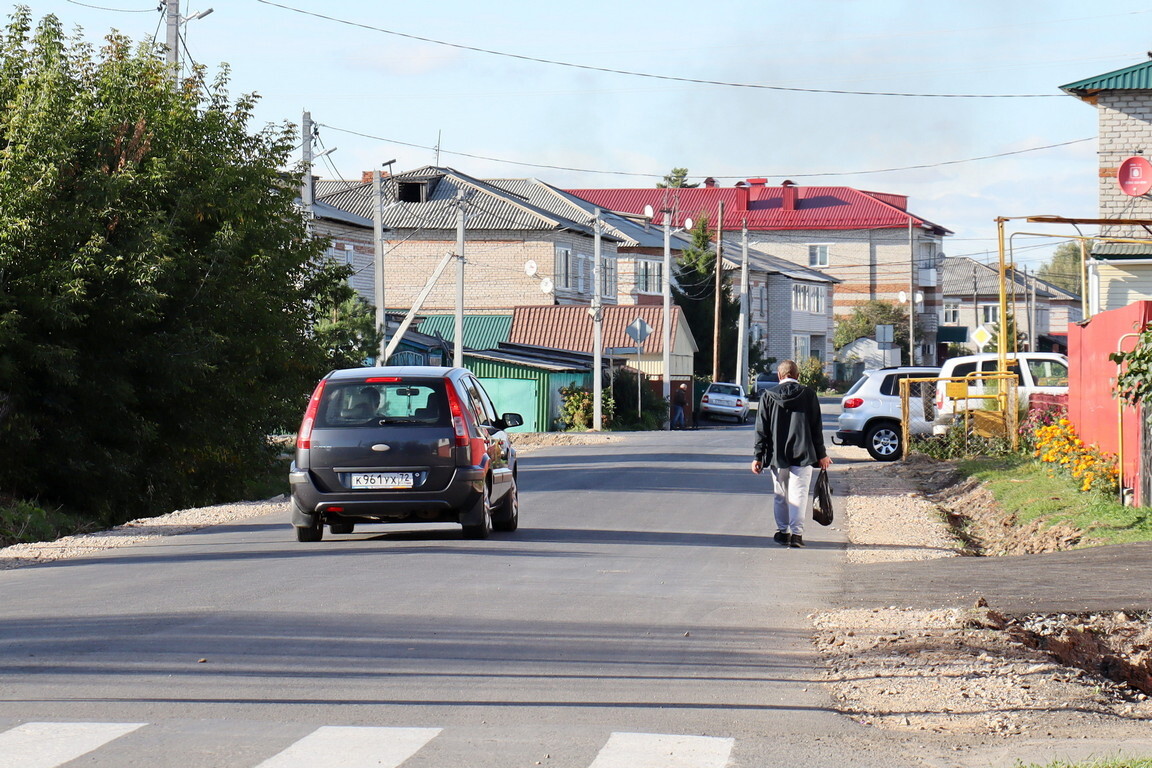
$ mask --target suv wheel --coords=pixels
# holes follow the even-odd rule
[[[890,461],[898,459],[902,454],[902,432],[899,425],[889,422],[882,422],[871,427],[866,434],[865,443],[866,450],[875,461]]]
[[[514,475],[501,505],[499,514],[493,517],[493,528],[498,531],[505,532],[511,532],[516,530],[518,526],[518,489],[516,480]]]
[[[490,498],[490,490],[486,482],[483,493],[476,504],[480,513],[481,521],[473,525],[463,525],[463,533],[465,539],[485,539],[490,536],[492,529],[492,522]]]

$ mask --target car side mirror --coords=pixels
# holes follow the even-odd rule
[[[522,426],[524,423],[523,417],[519,414],[510,412],[502,415],[497,426],[506,429]]]

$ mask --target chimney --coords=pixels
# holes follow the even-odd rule
[[[705,188],[714,188],[716,185],[716,180],[712,177],[708,177],[703,181]]]
[[[782,210],[787,211],[793,211],[797,210],[797,192],[795,183],[790,180],[786,180],[782,183],[783,193]]]
[[[373,171],[362,171],[362,184],[371,184],[373,181]]]
[[[767,178],[751,178],[746,181],[751,186],[758,187],[762,187],[766,186]]]

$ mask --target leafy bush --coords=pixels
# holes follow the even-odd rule
[[[798,381],[802,384],[809,387],[818,392],[825,390],[828,385],[828,378],[826,374],[823,362],[815,357],[810,357],[804,360],[796,361],[799,369]]]
[[[649,430],[661,428],[669,412],[669,404],[664,398],[654,392],[651,386],[634,371],[624,368],[614,374],[611,386],[612,390],[613,414],[608,420],[610,428],[620,430]],[[637,406],[638,389],[640,397],[639,413]]]
[[[0,501],[0,547],[20,543],[53,540],[61,536],[94,529],[93,525],[66,514],[59,510],[47,510],[35,503],[17,500]]]

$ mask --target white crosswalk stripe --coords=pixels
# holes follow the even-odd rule
[[[589,768],[723,768],[727,763],[735,740],[728,738],[638,733],[613,733]]]
[[[0,768],[53,768],[90,752],[145,725],[144,723],[104,723],[30,722],[0,733]]]
[[[318,729],[278,754],[259,764],[258,768],[393,768],[404,762],[441,732],[440,728],[420,728],[325,726]]]

